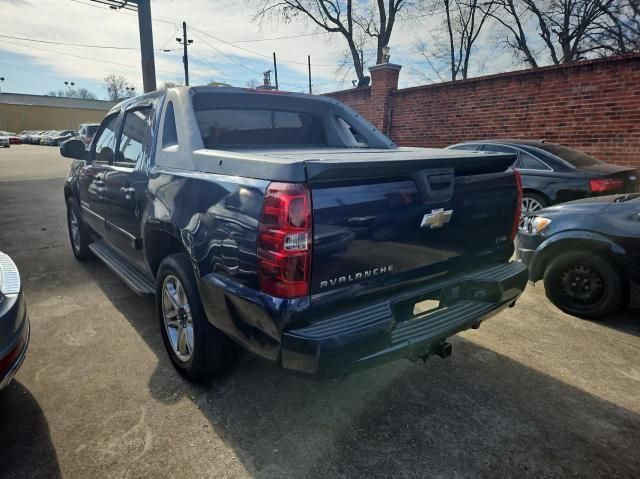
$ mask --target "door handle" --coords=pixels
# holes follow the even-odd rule
[[[125,194],[125,199],[130,200],[135,193],[135,188],[131,187],[124,187],[124,186],[120,188],[120,191]]]

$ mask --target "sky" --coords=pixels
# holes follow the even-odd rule
[[[313,91],[319,93],[349,88],[355,75],[337,67],[345,52],[345,43],[338,35],[318,33],[312,26],[298,20],[287,24],[272,22],[261,24],[252,20],[256,3],[246,0],[151,0],[157,82],[160,86],[164,81],[183,82],[182,47],[175,39],[182,36],[182,21],[187,21],[189,38],[194,40],[189,49],[189,72],[191,85],[217,81],[243,87],[252,80],[262,83],[262,72],[272,69],[272,53],[276,52],[278,59],[278,76],[281,90],[307,91],[307,55],[311,55]],[[115,11],[89,0],[0,0],[2,27],[0,31],[0,76],[4,78],[2,92],[41,94],[65,88],[64,81],[75,82],[75,88],[84,88],[105,99],[104,77],[112,73],[126,77],[138,92],[142,92],[137,13],[123,10]],[[416,41],[433,42],[439,19],[416,11],[396,25],[391,42],[391,62],[402,64],[401,86],[407,87],[425,83],[434,74],[415,50]],[[480,54],[491,60],[488,70],[486,60],[479,60],[479,73],[489,73],[499,70],[496,65],[505,65],[505,59],[491,47],[489,38],[482,38],[479,44]],[[59,43],[72,43],[86,46],[59,45]],[[111,48],[94,48],[85,45],[107,46]],[[303,35],[293,38],[273,38]]]

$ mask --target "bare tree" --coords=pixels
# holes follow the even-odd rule
[[[507,45],[515,50],[531,67],[536,67],[546,58],[540,58],[541,54],[546,54],[552,63],[557,64],[580,60],[596,54],[604,48],[593,39],[602,38],[603,25],[610,24],[612,10],[618,0],[494,0],[493,5],[499,7],[492,12],[483,5],[484,10],[504,27],[510,35],[506,41]],[[542,47],[536,53],[531,45],[540,40]],[[536,36],[533,30],[530,26],[535,26]],[[637,0],[627,0],[631,2],[637,2]]]
[[[104,78],[105,84],[105,88],[107,92],[109,100],[114,101],[133,95],[133,90],[132,86],[125,77],[119,75],[111,74]]]
[[[443,27],[442,32],[447,40],[435,41],[432,45],[428,45],[424,40],[420,40],[417,45],[417,49],[440,79],[444,81],[444,69],[439,67],[443,61],[447,64],[448,75],[451,81],[468,78],[469,72],[469,67],[475,44],[493,8],[492,6],[493,0],[431,0],[430,9],[434,12],[443,15]]]
[[[382,49],[389,43],[399,12],[409,4],[408,0],[378,0],[373,4],[367,1],[339,0],[261,0],[255,16],[256,20],[274,19],[288,23],[300,18],[327,32],[339,34],[343,37],[347,44],[352,63],[359,82],[364,81],[363,49],[367,37],[375,41],[376,55],[378,64],[382,59]]]
[[[598,52],[600,55],[621,54],[640,51],[640,0],[616,0],[605,12],[604,16],[600,18],[597,22],[599,29],[590,34],[590,43],[602,49]]]
[[[83,99],[96,100],[97,96],[93,93],[89,91],[85,88],[80,88],[78,89],[68,89],[64,90],[62,89],[49,91],[46,95],[52,96],[74,98],[79,98]]]
[[[182,83],[173,81],[165,81],[160,85],[159,89],[164,90],[175,87],[182,86]]]
[[[482,4],[481,8],[487,15],[491,17],[504,27],[507,31],[507,37],[502,37],[504,43],[519,57],[531,67],[538,67],[538,62],[528,40],[527,30],[530,34],[527,21],[528,9],[522,0],[493,0],[493,10],[489,10],[488,6]]]

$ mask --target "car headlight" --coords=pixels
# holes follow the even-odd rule
[[[526,231],[530,234],[537,234],[541,232],[545,229],[551,224],[552,220],[541,216],[533,216],[535,217],[530,217],[526,223]]]
[[[8,255],[0,252],[0,295],[5,295],[7,296],[19,293],[21,285],[20,282],[20,276],[17,268],[15,264]]]

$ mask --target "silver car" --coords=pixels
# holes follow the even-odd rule
[[[21,287],[20,275],[15,264],[8,255],[0,252],[0,390],[7,386],[15,375],[25,358],[30,336],[30,326]]]

